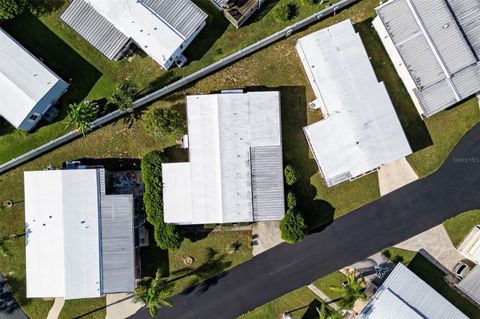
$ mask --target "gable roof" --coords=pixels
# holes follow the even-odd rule
[[[208,15],[204,12],[190,0],[74,0],[60,17],[65,22],[107,57],[114,60],[130,38],[146,53],[158,63],[165,67],[171,57],[184,42],[203,26]]]
[[[55,98],[58,98],[68,86],[67,84],[2,29],[0,27],[0,115],[13,125],[18,128],[39,101],[41,101],[49,92],[60,91]],[[47,105],[52,102],[48,101]]]
[[[187,106],[189,149],[189,163],[180,163],[166,164],[162,165],[164,189],[164,222],[194,224],[244,222],[268,218],[281,219],[284,213],[283,172],[281,145],[280,106],[279,92],[249,92],[247,93],[230,93],[187,96]],[[182,177],[174,181],[174,175]],[[181,201],[190,198],[191,202]]]
[[[314,103],[319,104],[326,118],[305,127],[304,131],[318,165],[327,185],[331,186],[366,173],[382,165],[411,154],[411,150],[383,82],[379,84],[359,35],[354,30],[350,20],[346,20],[335,25],[310,34],[298,40],[296,47],[317,99]]]
[[[477,2],[466,1],[461,4],[455,0],[440,0],[434,1],[412,0],[391,0],[376,8],[378,15],[402,59],[416,86],[414,92],[417,97],[426,116],[430,116],[480,91],[480,66],[477,49],[480,45],[480,37],[477,33],[480,28],[480,9]]]
[[[78,170],[61,170],[24,172],[25,198],[26,255],[27,296],[31,298],[54,297],[62,297],[70,299],[97,297],[108,292],[125,292],[132,291],[134,287],[133,238],[133,195],[101,195],[101,184],[100,171],[96,169],[80,169]]]
[[[356,319],[402,319],[406,318],[419,319],[427,318],[446,319],[465,319],[469,318],[466,316],[446,299],[401,263],[399,263],[385,281],[372,298],[371,298]]]

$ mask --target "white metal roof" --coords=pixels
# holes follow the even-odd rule
[[[478,54],[479,45],[480,15],[480,3],[475,0],[437,0],[433,1],[419,0],[391,0],[376,8],[378,16],[395,47],[402,59],[403,65],[408,71],[416,85],[414,91],[426,116],[430,116],[480,91],[480,66]],[[376,28],[383,27],[379,24],[374,23]]]
[[[51,90],[57,85],[61,86],[61,92],[66,89],[67,84],[43,64],[2,29],[0,27],[0,115],[13,125],[18,128],[39,101]]]
[[[464,239],[458,249],[463,255],[472,260],[480,264],[480,225],[476,225]]]
[[[465,319],[469,318],[436,291],[417,276],[405,266],[399,263],[363,309],[356,319],[402,319],[409,318],[413,319],[420,318],[451,319]]]
[[[133,39],[139,46],[144,51],[157,62],[163,66],[173,54],[192,34],[205,22],[207,15],[189,0],[183,0],[179,3],[171,0],[144,1],[132,0],[83,0],[86,2],[113,24],[121,33]],[[90,34],[95,32],[95,24],[91,24],[91,29],[86,33]],[[185,20],[184,14],[190,14],[190,20]],[[101,45],[109,39],[103,39],[99,45]],[[177,12],[178,7],[183,9]]]
[[[59,170],[24,172],[26,241],[26,264],[27,298],[62,297],[70,299],[98,297],[105,292],[127,292],[133,290],[134,280],[133,241],[133,200],[131,195],[101,195],[100,171],[96,169],[80,169],[76,170]]]
[[[354,30],[350,20],[346,20],[331,27],[310,34],[298,40],[297,49],[317,98],[316,102],[320,105],[326,118],[303,129],[327,185],[331,186],[373,170],[385,164],[403,157],[412,152],[384,85],[378,81],[359,36]]]
[[[480,265],[477,265],[468,273],[466,277],[457,284],[457,288],[458,288],[473,300],[480,306]]]
[[[178,163],[163,165],[164,201],[164,217],[166,222],[196,224],[242,222],[253,221],[255,213],[252,197],[261,198],[265,201],[269,201],[270,205],[257,205],[265,214],[265,209],[271,210],[271,219],[282,219],[284,211],[283,202],[283,177],[281,155],[280,98],[278,92],[250,92],[246,93],[230,93],[187,96],[187,105],[189,148],[189,163]],[[281,177],[270,180],[274,184],[281,184],[280,188],[258,182],[252,184],[251,153],[252,148],[275,146],[280,147],[280,152],[257,152],[259,177],[268,175],[259,172],[266,167],[260,164],[262,154],[278,160],[274,161],[281,164],[270,166],[273,175]],[[190,177],[190,182],[174,180],[174,176]],[[191,197],[191,206],[183,201]]]

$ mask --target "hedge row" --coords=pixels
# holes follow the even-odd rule
[[[144,201],[147,221],[154,226],[154,235],[157,246],[163,249],[175,249],[179,248],[183,240],[183,238],[179,230],[175,225],[164,223],[163,214],[162,173],[161,164],[168,159],[160,151],[153,151],[144,156],[141,163],[142,176],[145,188]]]

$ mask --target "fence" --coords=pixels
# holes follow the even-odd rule
[[[321,20],[326,17],[360,0],[342,0],[330,6],[271,35],[218,61],[160,89],[155,91],[140,98],[133,103],[133,108],[136,109],[146,105],[183,87],[218,70],[255,52],[281,39],[289,36],[295,32],[302,29],[311,24]],[[69,142],[83,135],[77,131],[72,131],[5,163],[0,166],[0,174],[45,153],[53,149]],[[122,116],[126,112],[116,110],[91,122],[91,129],[94,130],[109,122]]]

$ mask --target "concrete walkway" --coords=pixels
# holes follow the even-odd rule
[[[263,221],[254,223],[252,227],[252,234],[254,243],[253,246],[253,257],[283,242],[281,238],[281,233],[279,227],[280,221]]]
[[[143,302],[136,303],[133,301],[134,295],[133,293],[119,293],[115,294],[106,294],[106,306],[107,304],[106,313],[106,319],[122,319],[127,318],[131,316],[144,306]]]
[[[464,258],[453,245],[445,229],[442,224],[437,226],[415,236],[395,246],[396,247],[413,251],[418,252],[423,249],[447,269],[451,271],[458,262]]]
[[[400,188],[418,179],[417,175],[406,159],[407,158],[402,158],[398,160],[390,163],[383,166],[378,170],[378,174],[380,193],[382,196]]]
[[[47,319],[56,319],[58,318],[63,307],[65,302],[64,298],[55,298],[55,299],[54,303],[47,316]]]
[[[310,290],[321,299],[330,306],[334,308],[336,310],[340,310],[341,308],[327,296],[319,289],[314,285],[312,284],[310,284],[306,287]]]

